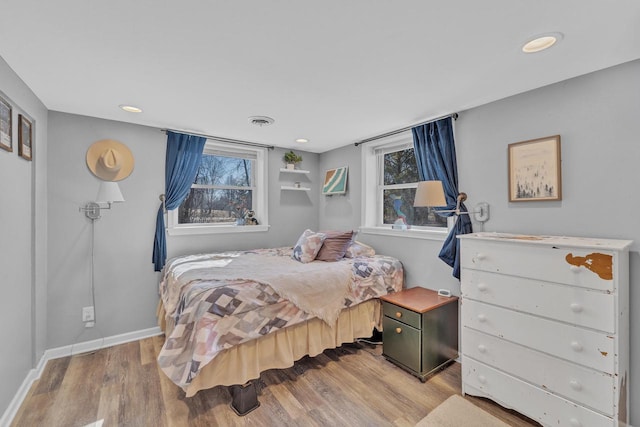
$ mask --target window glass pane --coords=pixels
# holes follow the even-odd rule
[[[403,150],[390,153],[384,154],[384,171],[383,184],[386,185],[410,183],[417,182],[419,181],[419,177],[413,148]]]
[[[212,185],[251,186],[251,181],[253,164],[253,160],[242,158],[203,154],[199,168],[193,184]]]
[[[383,224],[393,224],[397,221],[406,225],[424,226],[447,227],[447,219],[436,214],[432,208],[422,207],[413,208],[413,202],[415,195],[416,188],[407,188],[405,189],[387,189],[383,190]]]
[[[200,188],[196,189],[192,188],[189,194],[178,209],[178,224],[199,223],[225,223],[234,222],[238,218],[242,218],[245,211],[252,209],[252,190],[220,189],[206,189]]]

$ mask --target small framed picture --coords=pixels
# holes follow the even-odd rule
[[[347,190],[347,181],[348,167],[338,167],[340,168],[331,169],[326,171],[324,180],[322,188],[322,194],[325,195],[346,194]]]
[[[561,143],[559,135],[510,144],[508,148],[509,192],[509,202],[532,201],[557,201],[562,200],[561,163]]]
[[[4,99],[0,96],[0,148],[10,152],[14,151],[13,150],[12,139],[12,108],[10,104]]]
[[[18,140],[19,156],[25,158],[23,159],[32,160],[33,154],[33,147],[32,143],[33,139],[32,124],[27,118],[20,114],[19,117],[19,127]]]

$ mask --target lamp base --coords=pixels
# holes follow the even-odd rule
[[[83,209],[87,218],[94,220],[96,220],[100,218],[101,217],[100,212],[101,209],[98,203],[92,202],[88,202]]]

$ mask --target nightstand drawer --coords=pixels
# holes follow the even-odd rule
[[[412,370],[416,372],[421,372],[421,331],[389,317],[385,316],[383,320],[383,349],[384,355]]]
[[[383,302],[383,311],[384,315],[390,318],[406,324],[418,329],[422,328],[421,327],[421,317],[420,313],[414,312],[388,302]]]

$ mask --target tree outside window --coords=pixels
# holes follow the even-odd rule
[[[255,160],[241,157],[226,156],[215,154],[203,154],[200,165],[189,194],[178,209],[178,224],[217,224],[234,223],[236,219],[243,217],[245,212],[253,209],[254,178]]]
[[[420,181],[413,148],[403,148],[393,152],[380,153],[382,160],[380,195],[382,199],[382,224],[403,224],[409,226],[447,227],[447,219],[436,214],[433,208],[427,207],[412,207],[418,182]]]

